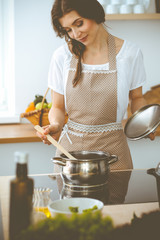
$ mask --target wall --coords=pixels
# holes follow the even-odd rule
[[[27,0],[29,1],[21,0],[15,0],[15,68],[16,98],[16,115],[24,112],[29,103],[34,100],[34,96],[37,94],[45,95],[44,94],[47,88],[47,79],[49,66],[52,54],[55,49],[62,44],[62,40],[56,37],[52,29],[50,13],[53,1],[54,0]]]
[[[52,54],[55,49],[63,43],[62,39],[56,37],[52,27],[50,13],[53,1],[51,0],[43,1],[45,0],[27,0],[29,1],[21,0],[15,0],[15,72],[16,94],[16,113],[19,114],[25,110],[27,106],[34,98],[35,94],[44,94],[47,88],[47,79],[49,66]],[[118,36],[137,43],[141,48],[144,56],[144,60],[147,76],[147,82],[144,87],[144,92],[150,89],[150,87],[160,83],[159,65],[160,57],[160,46],[159,42],[160,36],[160,20],[130,21],[108,21],[107,24],[110,32]]]
[[[29,153],[29,174],[49,173],[53,173],[53,165],[51,159],[55,154],[55,147],[51,145],[51,146],[46,145],[40,142],[36,143],[30,143],[0,144],[0,176],[10,175],[14,175],[15,170],[14,155],[14,151],[23,151]],[[133,165],[135,169],[144,169],[155,168],[160,161],[160,152],[159,148],[160,144],[160,137],[156,137],[155,141],[151,141],[148,139],[143,139],[136,141],[128,141],[129,146],[130,148],[133,161]]]
[[[29,174],[50,173],[54,172],[53,171],[53,164],[51,160],[51,158],[53,158],[55,154],[55,147],[53,146],[46,146],[41,142],[33,143],[18,143],[0,144],[0,176],[10,175],[14,175],[15,171],[14,152],[19,151],[26,152],[29,154],[29,158],[28,169]]]
[[[144,86],[144,92],[149,91],[150,87],[155,85],[160,84],[160,74],[158,70],[159,69],[160,55],[160,46],[159,42],[160,36],[160,20],[143,20],[139,21],[112,21],[108,22],[109,27],[111,28],[111,32],[116,35],[124,39],[127,39],[138,44],[142,51],[144,59],[144,63],[146,72],[147,80],[146,84]]]
[[[155,168],[158,164],[160,161],[160,137],[157,136],[154,141],[152,141],[149,139],[143,139],[135,141],[128,140],[128,142],[130,149],[132,157],[134,169],[142,169]]]

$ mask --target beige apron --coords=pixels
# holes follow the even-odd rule
[[[82,76],[77,86],[73,88],[72,83],[75,74],[77,61],[74,55],[73,56],[71,62],[66,89],[66,100],[69,119],[68,124],[62,135],[63,136],[60,141],[60,144],[69,151],[86,150],[106,151],[110,153],[118,156],[118,161],[110,166],[111,169],[129,169],[133,168],[131,157],[126,138],[122,128],[121,123],[116,123],[117,111],[117,82],[116,59],[116,53],[114,37],[110,33],[108,38],[109,50],[109,71],[99,71],[95,70],[89,71],[82,71]]]
[[[133,169],[132,160],[126,138],[121,123],[116,123],[117,111],[117,80],[116,57],[115,41],[113,36],[109,34],[108,36],[109,62],[109,70],[104,71],[99,71],[95,70],[87,71],[82,70],[82,76],[75,88],[72,85],[72,81],[75,75],[77,63],[77,59],[73,54],[70,66],[66,89],[66,96],[67,110],[69,119],[67,124],[65,126],[60,139],[60,143],[66,150],[71,151],[89,150],[100,151],[105,151],[118,156],[118,161],[110,165],[110,169]],[[58,150],[56,154],[57,155],[61,154]],[[55,171],[58,170],[56,166]]]

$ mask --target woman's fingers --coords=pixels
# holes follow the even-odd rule
[[[145,138],[149,138],[150,140],[154,140],[156,135],[155,132],[152,132],[145,137]]]
[[[42,134],[37,132],[37,136],[40,137],[44,144],[46,144],[50,145],[51,144],[50,141],[49,142],[46,135],[42,135]]]
[[[59,130],[59,125],[50,125],[44,128],[44,134],[56,134]]]
[[[43,143],[48,145],[52,145],[51,144],[48,140],[43,140]]]
[[[45,133],[45,128],[48,126],[44,126],[46,127],[43,127],[44,131],[44,134],[43,134],[38,131],[37,130],[36,134],[40,139],[41,137],[41,139],[45,144],[48,140],[47,141],[47,137]]]
[[[59,136],[58,134],[59,130],[59,126],[57,125],[48,125],[43,127],[42,127],[44,131],[44,134],[41,133],[37,131],[36,134],[43,142],[45,144],[51,145],[50,140],[49,142],[46,135],[48,134],[52,136],[55,140],[58,140],[57,134]]]
[[[42,138],[44,136],[39,132],[37,130],[36,135],[40,138]]]
[[[149,134],[149,136],[150,140],[154,140],[155,138],[155,132],[153,132]]]

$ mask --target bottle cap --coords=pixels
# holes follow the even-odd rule
[[[28,154],[24,152],[15,152],[14,154],[15,162],[17,163],[24,164],[28,163]]]

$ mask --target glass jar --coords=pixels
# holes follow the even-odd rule
[[[53,191],[49,188],[34,188],[33,203],[33,207],[34,211],[43,213],[48,217],[52,216],[51,215],[48,209],[48,205],[49,205],[51,201],[50,194]]]

